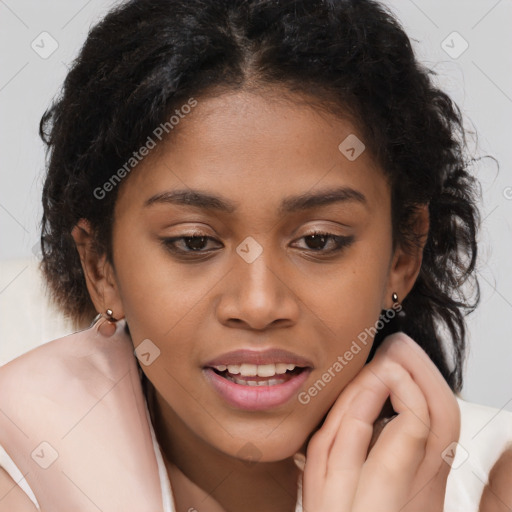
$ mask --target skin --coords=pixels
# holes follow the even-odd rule
[[[12,511],[21,512],[37,512],[36,506],[32,503],[21,487],[16,484],[16,483],[4,469],[0,467],[0,512],[8,512]]]
[[[488,481],[483,491],[479,507],[479,512],[509,512],[512,508],[512,446],[509,446],[500,456],[489,473]]]
[[[458,406],[443,378],[421,349],[413,358],[407,353],[416,349],[402,339],[378,352],[379,356],[362,370],[371,346],[371,340],[307,406],[294,399],[282,406],[259,412],[240,411],[224,402],[204,379],[203,364],[225,352],[241,348],[262,349],[274,347],[287,349],[312,361],[312,371],[302,389],[307,389],[344,353],[363,330],[374,325],[382,309],[391,308],[393,291],[403,300],[412,287],[421,266],[422,248],[407,252],[392,245],[390,190],[384,174],[365,150],[355,161],[350,161],[337,149],[341,141],[358,130],[348,120],[320,113],[318,109],[264,95],[239,92],[198,100],[198,106],[182,121],[172,138],[149,155],[122,183],[116,203],[113,228],[113,265],[92,250],[93,231],[83,218],[72,232],[80,254],[89,292],[98,312],[111,308],[115,317],[127,319],[135,348],[148,337],[160,350],[160,356],[144,370],[154,389],[153,415],[156,433],[163,450],[179,512],[195,507],[198,511],[294,511],[298,471],[291,457],[306,448],[308,437],[316,431],[307,449],[304,495],[307,510],[362,510],[382,504],[382,494],[373,505],[357,496],[358,481],[386,493],[398,511],[413,489],[421,488],[437,470],[440,474],[415,503],[415,510],[435,510],[444,495],[447,470],[440,470],[439,452],[458,436]],[[333,187],[350,187],[364,195],[365,201],[350,200],[283,215],[277,209],[283,198]],[[222,212],[166,203],[144,204],[154,194],[179,188],[196,189],[221,196],[237,205],[234,212]],[[403,413],[386,427],[371,453],[376,454],[366,473],[361,471],[372,425],[389,395],[397,412]],[[193,257],[177,256],[160,242],[163,237],[191,236],[195,232],[215,239],[200,247],[210,255],[195,257],[183,239],[174,244]],[[354,240],[340,251],[323,257],[308,238],[314,228]],[[235,248],[249,235],[264,249],[261,255],[250,264],[240,257]],[[247,464],[242,454],[249,440],[258,450],[258,464]],[[418,215],[418,232],[425,235],[429,227],[426,207]],[[334,460],[346,460],[349,465],[339,473],[328,469]],[[399,483],[392,487],[381,464],[391,468]],[[441,413],[453,418],[455,427],[444,428]],[[325,252],[336,246],[331,238],[319,249]],[[389,453],[393,445],[403,452],[401,458]],[[341,457],[351,446],[355,450],[352,458]],[[325,427],[315,431],[328,411]],[[428,444],[434,430],[440,440]],[[406,408],[397,397],[410,397]],[[437,397],[427,390],[431,386],[439,391]],[[365,400],[354,400],[366,389]],[[414,439],[400,446],[399,439]]]
[[[322,117],[316,110],[243,92],[202,101],[183,122],[173,142],[159,147],[123,182],[115,210],[113,241],[114,266],[92,250],[93,233],[85,218],[72,230],[86,276],[88,290],[98,311],[112,308],[116,318],[126,317],[135,346],[148,337],[162,353],[149,367],[143,367],[153,386],[154,425],[172,482],[177,511],[294,511],[298,473],[291,457],[299,450],[307,453],[303,484],[303,505],[308,512],[441,511],[449,466],[440,460],[440,452],[459,436],[460,412],[451,391],[425,352],[406,336],[388,337],[370,363],[363,367],[371,342],[306,406],[294,400],[278,408],[261,412],[243,412],[225,404],[205,382],[200,367],[215,356],[237,348],[281,347],[311,359],[314,368],[303,390],[324,373],[365,327],[373,326],[381,309],[391,307],[392,291],[403,299],[412,288],[421,264],[421,247],[409,253],[391,246],[390,188],[367,151],[351,163],[336,148],[347,135],[358,131],[346,120]],[[144,201],[155,193],[184,186],[218,194],[240,205],[235,213],[222,213],[166,204],[144,208]],[[366,203],[348,201],[289,215],[276,213],[282,198],[330,186],[350,186],[365,195]],[[194,226],[221,242],[208,244],[218,251],[195,263],[173,256],[159,242],[159,236],[182,236]],[[508,476],[512,467],[510,450],[494,466],[480,505],[480,512],[500,510],[511,502]],[[303,237],[314,227],[355,240],[331,259],[314,255]],[[0,470],[0,511],[36,509],[4,470]],[[388,396],[398,416],[387,423],[367,457],[376,420]],[[263,254],[249,265],[234,249],[250,234],[263,248]],[[258,464],[246,464],[240,451],[249,440],[259,451]],[[427,209],[417,218],[419,234],[428,231]]]

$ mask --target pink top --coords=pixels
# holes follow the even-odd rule
[[[119,511],[156,512],[175,512],[172,489],[150,417],[131,340],[121,319],[114,335],[108,338],[101,335],[95,326],[44,344],[0,367],[0,464],[27,494],[37,508],[54,512]],[[467,402],[457,397],[461,412],[461,437],[448,479],[444,512],[478,512],[479,501],[490,470],[506,446],[512,442],[512,413]],[[296,512],[302,512],[302,474],[298,481]],[[303,455],[297,454],[294,461],[302,470],[305,460]]]

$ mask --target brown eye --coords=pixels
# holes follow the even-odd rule
[[[184,237],[183,239],[185,246],[190,248],[193,251],[197,251],[203,249],[207,243],[208,237],[198,236],[194,236],[192,237]]]
[[[337,252],[353,243],[354,237],[352,236],[340,236],[324,232],[315,232],[304,236],[300,239],[306,240],[307,249],[314,251],[312,252],[329,253]],[[330,241],[331,249],[324,250]]]
[[[190,236],[186,236],[166,238],[161,239],[163,244],[172,252],[185,254],[188,253],[205,253],[210,251],[204,249],[208,246],[208,241],[215,241],[214,238],[204,235],[194,235]]]

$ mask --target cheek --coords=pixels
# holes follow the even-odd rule
[[[362,244],[345,259],[341,265],[331,267],[327,277],[312,291],[307,289],[307,283],[304,283],[303,295],[309,298],[310,310],[319,320],[318,327],[320,336],[316,340],[316,352],[320,354],[321,363],[312,376],[312,380],[319,381],[317,388],[325,391],[321,400],[324,404],[332,402],[346,385],[363,367],[371,349],[377,329],[383,326],[379,322],[388,275],[388,266],[390,245],[387,239],[375,238],[371,246]],[[315,390],[311,390],[311,395],[315,395]]]
[[[124,229],[119,229],[117,236],[117,249],[116,271],[121,299],[134,342],[150,337],[157,339],[168,338],[173,331],[183,328],[201,308],[204,295],[222,277],[222,273],[211,266],[211,270],[199,270],[202,266],[186,265],[173,260],[165,248],[147,234],[142,232],[131,236],[123,236]],[[131,238],[139,241],[128,248],[127,241]]]
[[[323,270],[323,276],[318,275],[315,280],[305,279],[300,292],[303,296],[308,298],[308,306],[317,316],[328,324],[333,340],[340,339],[345,341],[357,337],[359,333],[375,324],[383,307],[383,300],[388,276],[387,271],[388,255],[382,252],[378,253],[375,248],[367,248],[362,245],[339,263]]]
[[[201,360],[199,341],[200,324],[205,318],[205,293],[215,284],[214,276],[197,276],[198,272],[172,262],[165,252],[152,243],[145,247],[143,243],[136,249],[127,253],[116,267],[116,271],[125,314],[130,330],[131,337],[135,348],[143,343],[150,355],[150,364],[146,365],[141,361],[143,370],[150,381],[181,418],[193,424],[196,413],[202,423],[207,424],[207,417],[202,413],[194,410],[195,400],[191,400],[191,395],[199,400],[202,390],[198,386],[200,369],[197,362]],[[122,254],[122,245],[118,253]]]

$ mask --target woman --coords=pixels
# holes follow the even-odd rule
[[[43,193],[42,269],[58,305],[75,320],[95,318],[91,327],[33,350],[1,368],[1,443],[25,477],[35,502],[17,492],[15,507],[47,510],[306,511],[440,511],[446,508],[446,487],[465,422],[456,395],[461,390],[465,337],[464,315],[477,305],[475,180],[470,176],[460,112],[445,93],[433,86],[428,71],[416,61],[405,32],[385,8],[373,1],[214,2],[134,0],[120,5],[94,27],[66,79],[62,95],[42,118],[41,134],[51,150]],[[506,478],[511,466],[504,450],[490,491],[481,493],[481,510],[496,510],[511,500]]]

